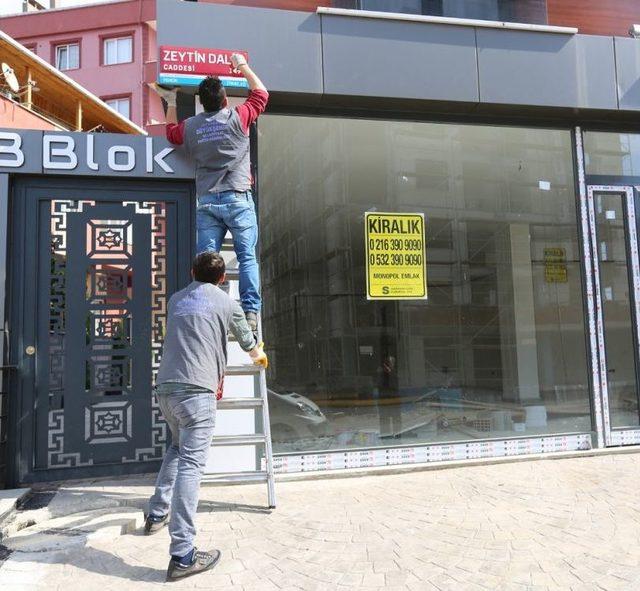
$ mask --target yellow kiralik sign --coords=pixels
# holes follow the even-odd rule
[[[367,299],[383,299],[394,300],[427,298],[425,232],[424,214],[411,214],[366,212],[365,218],[366,261],[367,279]]]

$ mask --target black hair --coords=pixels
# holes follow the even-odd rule
[[[226,92],[222,83],[218,77],[209,76],[200,83],[198,90],[200,101],[203,107],[206,112],[214,112],[220,110],[224,105],[226,98]]]
[[[218,285],[223,277],[226,269],[224,260],[220,254],[212,251],[206,251],[198,254],[195,258],[192,265],[193,277],[196,281]]]

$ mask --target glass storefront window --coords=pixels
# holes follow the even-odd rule
[[[384,12],[486,20],[529,23],[534,24],[547,24],[547,11],[546,0],[397,0],[334,0],[333,6],[337,8],[345,8]]]
[[[275,452],[401,445],[591,430],[588,378],[571,141],[569,131],[273,115],[261,118],[259,137],[261,255],[264,302],[263,324],[271,361],[268,377]],[[368,211],[424,213],[426,223],[428,299],[412,301],[367,301],[365,280],[364,213]]]
[[[629,270],[624,204],[622,194],[595,193],[596,240],[600,273],[601,295],[604,326],[605,353],[607,364],[607,374],[610,420],[613,427],[637,426],[639,422],[636,388],[635,345],[633,334],[632,302],[629,284]]]
[[[640,424],[638,409],[638,370],[635,352],[636,344],[633,333],[635,324],[632,268],[633,264],[632,246],[629,240],[629,221],[622,192],[593,191],[597,249],[599,267],[607,375],[608,401],[611,425],[614,429],[636,427]],[[588,175],[602,175],[619,178],[619,185],[631,184],[623,177],[640,175],[640,134],[605,132],[586,132],[584,136],[585,166]],[[635,202],[636,224],[638,220],[639,203],[636,190]]]
[[[640,176],[640,134],[601,132],[585,132],[584,137],[585,165],[586,173],[593,175],[631,176]]]

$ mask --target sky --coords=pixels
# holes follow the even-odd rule
[[[23,0],[0,0],[0,15],[16,14],[22,12],[23,8]],[[99,2],[101,0],[56,0],[56,8],[61,8]],[[37,0],[41,4],[48,8],[51,6],[51,0]]]

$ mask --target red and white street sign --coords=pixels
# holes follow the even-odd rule
[[[241,53],[248,61],[248,52],[240,50],[218,49],[207,49],[173,46],[160,46],[159,74],[164,74],[206,76],[210,75],[217,76],[243,78],[241,73],[233,70],[230,57],[234,53]]]

